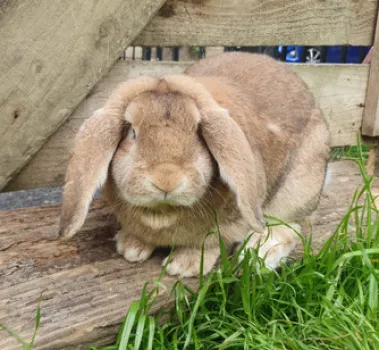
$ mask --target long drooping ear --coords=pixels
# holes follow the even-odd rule
[[[68,164],[64,189],[63,194],[63,203],[61,213],[59,229],[59,234],[61,238],[70,238],[80,229],[83,224],[93,197],[96,191],[106,180],[109,166],[120,140],[125,123],[124,115],[127,107],[131,100],[144,91],[152,91],[157,85],[159,80],[147,77],[142,77],[135,80],[124,83],[119,86],[111,96],[105,105],[105,107],[86,120],[77,134],[71,156]]]
[[[185,76],[172,75],[165,78],[169,85],[171,90],[177,91],[183,93],[192,97],[196,103],[201,113],[200,127],[207,146],[218,164],[221,178],[230,188],[235,193],[238,206],[244,219],[248,221],[252,229],[257,232],[263,233],[264,227],[262,211],[262,207],[266,193],[266,178],[263,167],[261,156],[252,149],[245,135],[240,127],[230,116],[227,110],[220,107],[206,88],[191,77]]]
[[[101,111],[85,121],[76,137],[74,147],[67,167],[65,184],[63,194],[63,203],[61,213],[59,229],[59,234],[61,238],[70,238],[80,229],[84,222],[93,196],[95,192],[106,180],[108,168],[119,141],[124,123],[123,119],[115,116],[108,116],[105,112]]]
[[[263,233],[264,228],[263,217],[261,208],[265,197],[266,180],[261,157],[253,151],[242,130],[225,109],[219,107],[201,111],[202,113],[202,119],[200,124],[202,134],[209,149],[218,164],[221,178],[230,188],[236,195],[237,204],[244,219],[248,221],[252,229],[256,232]]]

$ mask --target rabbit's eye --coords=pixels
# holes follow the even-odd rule
[[[121,136],[121,141],[127,139],[135,140],[136,138],[136,134],[134,128],[129,125],[125,124],[125,125],[122,131]]]
[[[134,141],[136,138],[136,134],[134,128],[131,128],[131,137]]]

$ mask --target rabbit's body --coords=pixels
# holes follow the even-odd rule
[[[108,151],[112,160],[103,190],[104,194],[122,225],[118,238],[118,251],[130,261],[141,261],[149,257],[156,246],[178,246],[168,267],[168,273],[190,276],[198,273],[201,247],[207,234],[217,230],[214,214],[215,209],[221,234],[227,245],[242,242],[252,229],[256,232],[247,246],[255,247],[264,239],[260,252],[262,258],[267,252],[266,264],[277,267],[280,259],[287,256],[294,246],[296,236],[292,230],[283,226],[274,228],[271,236],[267,237],[267,229],[261,228],[262,214],[276,217],[289,223],[299,222],[316,208],[324,179],[329,150],[329,133],[325,122],[305,84],[297,75],[288,71],[285,65],[265,56],[239,53],[228,53],[200,61],[186,70],[186,76],[166,77],[161,80],[152,79],[121,89],[111,97],[104,110],[101,123],[111,123],[109,116],[106,122],[105,115],[114,116],[114,130],[120,130],[119,114],[126,111],[125,118],[134,128],[118,145],[115,153]],[[208,273],[217,259],[219,250],[217,235],[206,238],[204,271]],[[62,226],[68,236],[72,235],[74,222]],[[117,140],[108,139],[109,149],[114,148]],[[61,217],[77,215],[73,208],[70,215],[64,212]],[[197,136],[196,131],[200,125],[201,136]],[[124,95],[128,97],[127,103],[123,102]],[[130,93],[132,87],[139,92]]]
[[[294,73],[289,71],[286,65],[278,62],[264,55],[249,55],[237,53],[228,53],[200,61],[186,70],[186,74],[194,77],[205,86],[219,105],[227,109],[230,115],[244,131],[245,135],[251,135],[248,140],[252,148],[257,150],[262,157],[267,186],[267,195],[264,206],[271,208],[270,202],[274,199],[279,189],[285,190],[285,178],[291,173],[296,177],[302,178],[307,187],[313,187],[313,194],[303,197],[297,208],[293,202],[294,192],[305,187],[300,185],[290,189],[289,203],[283,207],[290,210],[284,215],[282,209],[280,213],[263,213],[269,215],[277,214],[281,220],[289,221],[300,219],[314,209],[324,180],[324,172],[329,154],[329,132],[325,121],[321,114],[314,104],[313,97],[304,82]],[[317,175],[318,179],[311,175],[314,171]],[[309,206],[304,202],[309,197]],[[307,154],[302,154],[305,147]],[[309,139],[312,134],[316,134],[313,138]],[[309,171],[317,167],[313,172]]]

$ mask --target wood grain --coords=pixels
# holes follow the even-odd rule
[[[131,264],[118,257],[113,239],[117,227],[115,221],[101,201],[97,200],[94,204],[86,223],[79,236],[67,242],[58,241],[58,228],[59,206],[43,207],[20,210],[0,212],[1,227],[0,232],[0,320],[29,340],[33,331],[33,320],[39,295],[43,292],[41,327],[35,348],[48,350],[84,348],[83,343],[95,342],[101,344],[114,341],[118,326],[124,317],[128,307],[133,300],[137,299],[144,285],[148,280],[157,278],[161,270],[160,263],[163,257],[159,254],[145,264]],[[20,345],[0,329],[0,350],[20,349]],[[174,280],[168,277],[163,281],[169,289]],[[166,299],[163,293],[159,305],[162,306]]]
[[[368,67],[360,65],[340,65],[328,64],[316,65],[294,64],[290,67],[297,72],[307,83],[315,97],[316,102],[322,111],[329,124],[331,136],[331,143],[332,147],[350,145],[355,145],[357,141],[357,133],[360,133],[368,75]]]
[[[379,19],[377,22],[374,43],[371,53],[371,60],[369,76],[367,88],[367,92],[364,111],[363,117],[362,128],[362,134],[369,136],[379,136],[379,69]]]
[[[95,84],[111,67],[121,51],[132,42],[164,2],[164,0],[133,0],[129,1],[117,0],[111,2],[104,0],[59,1],[43,0],[39,1],[17,0],[1,2],[0,20],[0,30],[1,34],[0,47],[1,56],[0,67],[0,189],[8,182],[13,174],[21,169],[47,139],[64,121]]]
[[[0,321],[11,327],[29,341],[33,331],[35,313],[39,296],[43,292],[40,330],[37,336],[35,350],[84,349],[89,345],[100,345],[114,342],[119,325],[133,300],[138,299],[144,283],[157,277],[160,271],[160,264],[164,255],[160,252],[143,264],[131,264],[117,256],[113,239],[116,229],[115,221],[103,204],[99,200],[93,205],[85,224],[80,233],[71,240],[63,242],[57,240],[59,206],[20,209],[0,212]],[[345,161],[328,164],[332,180],[323,195],[317,211],[306,221],[303,229],[306,233],[312,223],[314,248],[316,251],[335,229],[347,210],[355,189],[363,184],[356,163]],[[21,346],[1,328],[0,331],[0,350],[18,350]],[[169,291],[175,280],[166,276],[163,280]],[[157,306],[161,308],[167,300],[167,295],[163,293]],[[372,186],[374,195],[379,194],[379,187],[376,180]],[[295,256],[301,255],[301,246],[297,246]],[[189,280],[193,287],[196,281]]]
[[[148,75],[179,74],[191,63],[118,61],[106,77],[98,83],[87,97],[77,108],[68,120],[46,143],[36,155],[5,189],[7,191],[53,186],[62,184],[69,152],[73,138],[83,121],[104,104],[110,93],[120,82],[143,74]],[[361,126],[362,115],[368,72],[368,66],[348,65],[291,65],[290,67],[300,74],[309,85],[315,96],[318,104],[329,121],[333,146],[356,144],[356,135]]]
[[[256,0],[169,0],[163,7],[135,41],[135,45],[148,46],[178,46],[185,45],[218,46],[301,45],[371,45],[373,39],[378,0],[290,0],[282,1],[272,0],[268,1]]]

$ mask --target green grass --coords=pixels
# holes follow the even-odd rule
[[[363,160],[367,160],[370,148],[370,145],[361,145],[359,146],[353,146],[337,147],[332,149],[331,156],[331,160],[339,160],[344,159],[359,160],[362,156]]]
[[[151,315],[159,292],[163,287],[164,268],[158,280],[147,283],[139,299],[132,303],[119,332],[116,344],[99,348],[92,346],[89,350],[162,349],[264,349],[270,350],[286,349],[347,349],[379,349],[379,216],[371,190],[372,179],[364,171],[364,156],[359,147],[356,161],[361,169],[364,185],[353,194],[349,209],[331,237],[317,254],[311,250],[312,237],[303,240],[304,258],[282,266],[278,272],[272,272],[266,269],[254,250],[249,250],[240,264],[236,255],[228,256],[220,239],[221,266],[207,276],[199,278],[199,288],[194,290],[179,280],[170,292],[173,299],[172,308],[161,310],[157,315]],[[352,240],[353,232],[356,238]]]

